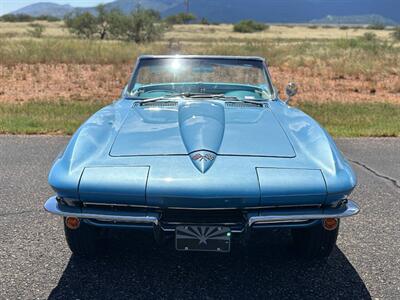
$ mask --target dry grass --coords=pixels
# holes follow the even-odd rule
[[[326,28],[319,26],[315,29],[305,25],[292,26],[280,25],[273,25],[267,30],[250,34],[233,32],[233,24],[207,25],[195,25],[174,25],[173,29],[165,34],[165,40],[174,39],[182,41],[190,41],[195,42],[199,40],[213,40],[218,41],[230,39],[233,40],[254,40],[277,39],[301,40],[306,39],[310,39],[310,36],[313,40],[340,39],[340,38],[347,39],[361,37],[367,32],[371,32],[371,30],[366,28],[350,28],[347,30],[342,30],[338,27]],[[4,22],[0,22],[0,36],[8,35],[22,37],[27,37],[26,31],[31,22],[12,23]],[[71,37],[71,34],[64,27],[62,21],[56,22],[36,21],[35,23],[42,23],[46,28],[44,36],[49,37]],[[379,39],[389,39],[390,34],[390,30],[373,30]]]
[[[62,28],[62,22],[50,23],[42,22],[47,28],[44,38],[34,39],[27,36],[28,23],[0,23],[0,102],[36,100],[81,99],[111,99],[117,97],[128,78],[137,56],[143,54],[178,54],[258,55],[268,59],[275,84],[282,90],[285,84],[290,81],[297,81],[302,89],[297,99],[301,101],[311,100],[319,102],[339,101],[344,102],[358,102],[363,101],[400,103],[400,44],[394,44],[389,37],[390,30],[373,31],[379,38],[375,41],[367,41],[362,38],[367,29],[312,28],[305,26],[272,26],[266,31],[247,34],[233,32],[232,25],[175,25],[171,31],[167,32],[162,40],[155,43],[140,45],[117,41],[80,40],[71,36],[68,31]]]
[[[258,41],[274,39],[291,40],[300,40],[311,39],[315,40],[338,39],[346,39],[361,37],[363,36],[365,32],[369,32],[372,30],[362,29],[356,29],[342,30],[337,27],[329,28],[325,28],[319,27],[316,29],[309,28],[308,26],[296,26],[290,27],[282,25],[273,25],[267,30],[261,32],[251,33],[241,33],[233,32],[233,25],[229,24],[222,24],[218,25],[175,25],[173,31],[167,33],[165,37],[167,39],[176,39],[182,41],[192,41],[192,42],[208,40],[220,41],[233,40],[237,41],[241,40],[245,41],[250,40],[258,40]],[[379,39],[388,39],[390,34],[390,30],[382,30],[378,31],[374,31]]]
[[[14,23],[4,22],[0,22],[0,37],[17,37],[19,38],[28,37],[27,31],[29,28],[29,24],[34,23],[41,24],[45,26],[45,31],[43,35],[45,37],[64,37],[71,36],[67,29],[62,25],[65,23],[61,22],[34,21],[36,22],[18,22]]]

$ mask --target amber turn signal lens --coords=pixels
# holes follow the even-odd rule
[[[323,227],[327,230],[331,231],[336,229],[338,225],[338,219],[336,218],[328,218],[323,220]]]
[[[65,219],[65,223],[68,228],[74,230],[78,228],[79,228],[80,224],[80,222],[79,218],[73,217],[68,217]]]

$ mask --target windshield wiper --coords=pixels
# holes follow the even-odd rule
[[[154,102],[167,99],[180,97],[185,98],[191,98],[197,95],[204,95],[200,93],[170,93],[172,94],[168,94],[158,97],[145,99],[140,101],[140,103],[145,103]]]
[[[246,99],[242,99],[235,96],[227,96],[223,94],[217,94],[195,93],[176,93],[174,94],[168,94],[163,96],[141,100],[140,103],[143,104],[151,102],[154,102],[162,100],[180,97],[188,99],[216,99],[226,101],[230,101],[247,103],[254,104],[259,106],[263,106],[263,104],[259,101]]]

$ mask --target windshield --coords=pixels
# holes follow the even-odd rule
[[[140,60],[128,89],[128,95],[142,99],[157,97],[162,97],[171,93],[189,93],[222,94],[228,96],[233,96],[238,98],[259,100],[270,99],[272,95],[269,79],[262,61],[254,59],[235,59],[213,58],[145,58]]]

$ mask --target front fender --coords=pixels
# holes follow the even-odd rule
[[[337,198],[342,198],[348,196],[355,187],[357,182],[356,175],[348,162],[341,153],[330,135],[312,118],[300,110],[289,106],[280,101],[274,101],[272,104],[274,113],[284,129],[292,143],[297,155],[297,159],[303,160],[304,165],[310,165],[311,167],[320,169],[323,174],[326,183],[328,195],[327,201],[330,202]]]
[[[78,187],[80,178],[84,168],[91,163],[100,163],[108,156],[109,150],[122,123],[130,109],[131,105],[130,101],[122,100],[103,108],[90,117],[73,135],[62,154],[55,161],[51,169],[48,177],[48,181],[51,187],[61,196],[65,197],[78,198]]]

